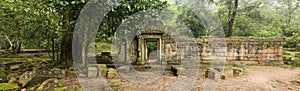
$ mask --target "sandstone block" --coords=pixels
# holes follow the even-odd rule
[[[88,77],[91,78],[96,78],[98,75],[98,71],[96,67],[88,67]]]
[[[233,69],[233,75],[236,76],[240,76],[244,74],[243,72],[243,68],[235,67],[231,68]]]

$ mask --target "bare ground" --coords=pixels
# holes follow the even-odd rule
[[[232,71],[230,69],[226,70],[225,70],[224,74],[226,77],[226,79],[220,81],[216,90],[219,91],[300,91],[300,85],[295,83],[294,81],[296,78],[300,73],[300,68],[288,69],[279,67],[269,66],[251,66],[246,68],[246,74],[242,76],[234,76],[232,75]],[[122,84],[120,90],[123,91],[168,91],[172,86],[179,78],[175,76],[174,76],[169,72],[165,72],[159,79],[151,83],[144,84],[142,83],[137,83],[131,82],[122,78],[118,78],[122,80]],[[199,70],[200,74],[200,75],[197,79],[195,84],[191,90],[194,91],[202,91],[206,80],[208,80],[202,75],[203,71]],[[99,89],[99,84],[97,85],[93,83],[100,83],[95,80],[90,80],[88,81],[82,81],[82,84],[86,85],[84,86],[93,91],[96,90],[105,90],[103,87]],[[177,90],[182,91],[182,89],[174,89]],[[187,90],[189,89],[185,89],[183,90]]]

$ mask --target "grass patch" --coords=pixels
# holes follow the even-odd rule
[[[1,57],[0,62],[32,62],[37,61],[42,62],[46,62],[51,59],[47,58],[2,58]]]
[[[110,52],[111,50],[111,44],[99,42],[96,42],[96,46],[95,51],[97,53],[106,52]]]

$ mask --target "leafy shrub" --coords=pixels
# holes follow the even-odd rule
[[[276,37],[277,35],[277,33],[273,31],[261,30],[262,31],[258,31],[255,35],[254,33],[254,37]]]

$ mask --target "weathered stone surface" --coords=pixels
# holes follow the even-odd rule
[[[87,75],[82,73],[80,74],[79,75],[80,78],[84,78],[88,76]]]
[[[10,83],[18,83],[18,82],[17,78],[13,77],[10,77],[9,81],[7,82]]]
[[[37,70],[33,71],[28,71],[22,74],[19,79],[19,83],[20,83],[22,87],[29,86],[31,86],[42,82],[50,78],[62,78],[63,76],[63,74],[61,73],[56,73],[52,71],[42,71]]]
[[[88,77],[91,78],[96,78],[98,76],[98,72],[97,67],[88,67]]]
[[[110,67],[107,71],[106,77],[109,78],[115,78],[118,74],[116,69],[111,68]]]
[[[17,85],[19,84],[13,83],[0,83],[0,91],[19,91],[20,90],[20,86]]]
[[[135,43],[130,44],[131,48],[129,48],[129,55],[131,59],[144,59],[139,61],[147,60],[147,49],[146,51],[147,46],[144,44],[146,39],[152,36],[161,36],[154,38],[160,39],[161,43],[159,44],[163,53],[160,54],[165,54],[165,58],[169,60],[182,60],[188,58],[194,59],[198,59],[202,61],[208,61],[212,60],[212,55],[220,57],[226,57],[227,60],[238,61],[258,61],[261,63],[266,63],[282,61],[283,46],[284,40],[283,38],[258,39],[245,37],[220,38],[211,39],[207,37],[200,37],[195,39],[197,43],[188,43],[186,42],[194,39],[181,39],[176,41],[171,38],[167,35],[156,35],[151,33],[142,35],[132,41],[135,41]],[[222,45],[228,45],[225,47],[214,47],[215,44]],[[226,40],[226,43],[222,43],[222,40]]]
[[[213,69],[209,68],[210,69],[206,69],[205,73],[205,77],[212,79],[216,79],[218,70]]]
[[[99,73],[98,71],[98,77],[103,76],[101,77],[105,77],[107,72],[107,68],[105,64],[98,64],[98,69]]]
[[[125,73],[130,72],[131,69],[130,66],[122,66],[117,68],[118,72],[120,72]]]
[[[232,67],[233,71],[233,75],[236,76],[240,76],[244,74],[243,69],[243,68],[236,67]]]

